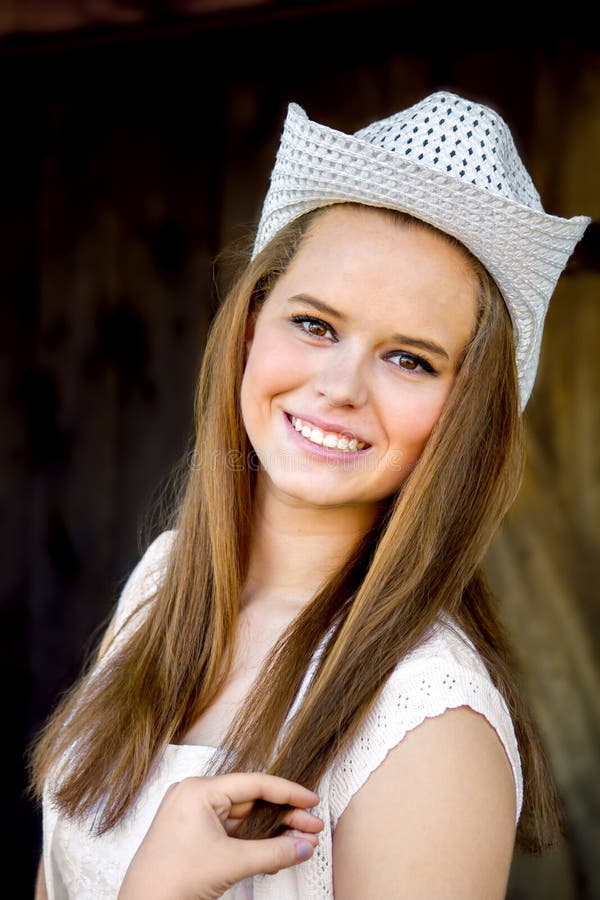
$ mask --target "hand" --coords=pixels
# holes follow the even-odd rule
[[[310,858],[318,842],[317,834],[323,827],[322,821],[306,810],[320,802],[315,793],[287,779],[260,773],[233,773],[220,776],[188,778],[169,786],[146,835],[130,864],[118,895],[118,900],[215,900],[234,884],[246,877],[260,873],[271,874]],[[278,836],[261,840],[241,840],[231,836],[259,798],[273,803],[292,806],[283,819],[289,830]]]

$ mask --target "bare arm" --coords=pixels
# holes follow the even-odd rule
[[[340,818],[333,842],[335,900],[363,900],[367,897],[389,900],[501,900],[505,897],[515,836],[515,792],[512,771],[498,736],[484,717],[463,706],[426,720],[393,749],[353,798]]]
[[[38,868],[35,889],[35,893],[34,900],[48,900],[48,897],[46,888],[43,864],[43,859],[41,859]]]

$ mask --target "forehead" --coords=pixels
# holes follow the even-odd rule
[[[396,307],[405,309],[411,305],[425,313],[455,308],[466,305],[472,306],[478,290],[478,281],[470,260],[460,247],[450,243],[445,236],[413,220],[396,219],[389,211],[346,204],[340,204],[323,210],[310,225],[292,261],[272,292],[280,298],[291,292],[311,293],[326,301],[336,301],[361,313],[383,306],[390,312]]]
[[[390,256],[392,260],[401,260],[409,252],[415,260],[427,257],[429,268],[454,267],[466,276],[473,272],[473,266],[466,253],[453,240],[434,228],[414,218],[398,216],[393,211],[355,204],[337,204],[321,210],[308,228],[300,243],[292,264],[309,259],[313,261],[333,250],[346,264],[363,247],[378,258]]]

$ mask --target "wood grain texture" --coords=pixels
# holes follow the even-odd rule
[[[600,897],[600,875],[596,861],[600,847],[600,425],[600,273],[574,266],[563,278],[549,307],[537,381],[526,415],[529,460],[523,491],[490,552],[487,567],[515,646],[526,692],[541,727],[565,808],[576,897]],[[536,87],[538,113],[533,122],[531,155],[534,178],[547,202],[569,216],[582,209],[597,219],[600,215],[600,174],[593,160],[600,158],[600,69],[594,64],[576,71],[568,54],[540,66]],[[527,860],[519,860],[521,882],[527,883]],[[560,76],[560,71],[570,72],[567,83]]]
[[[349,131],[408,105],[439,85],[498,105],[509,123],[550,213],[599,215],[600,83],[598,52],[560,41],[532,48],[480,38],[447,43],[447,23],[438,23],[437,44],[417,7],[393,14],[392,6],[385,14],[301,16],[255,27],[221,27],[186,38],[167,37],[54,52],[51,46],[0,59],[2,82],[13,86],[3,108],[4,134],[0,153],[2,253],[0,259],[2,378],[0,500],[7,515],[0,523],[10,562],[4,581],[2,644],[6,683],[20,686],[8,703],[15,739],[8,770],[7,849],[33,881],[39,842],[39,816],[23,799],[22,747],[80,668],[94,632],[111,612],[119,587],[139,554],[138,531],[171,469],[188,454],[194,383],[208,326],[231,267],[226,256],[213,266],[218,251],[248,234],[257,220],[288,101],[296,100],[316,119]],[[598,896],[598,658],[600,502],[600,335],[598,270],[581,248],[550,306],[539,374],[526,415],[530,463],[523,493],[490,551],[486,565],[518,654],[523,683],[543,732],[566,808],[568,832],[556,854],[537,860],[516,858],[509,891],[510,900],[568,900]],[[290,53],[291,37],[311,50],[301,59]]]

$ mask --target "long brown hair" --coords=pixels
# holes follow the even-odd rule
[[[385,501],[380,517],[277,642],[224,744],[229,750],[219,770],[266,769],[314,788],[339,752],[350,742],[398,661],[419,643],[442,611],[452,616],[474,643],[512,713],[524,773],[525,803],[518,830],[519,844],[535,851],[553,841],[557,830],[557,807],[546,759],[515,680],[508,647],[479,567],[491,540],[520,486],[523,459],[521,422],[511,320],[494,281],[464,247],[479,282],[479,316],[450,395],[419,460],[397,494]],[[163,581],[148,603],[146,616],[121,648],[105,657],[102,667],[89,670],[56,710],[40,736],[32,756],[33,782],[38,793],[52,772],[55,802],[71,817],[94,813],[99,834],[115,825],[131,806],[163,747],[181,737],[221,692],[231,665],[240,596],[248,564],[256,459],[244,429],[239,402],[247,326],[292,258],[318,210],[287,226],[241,273],[215,317],[204,354],[197,394],[195,464],[191,467],[174,524],[177,530]],[[312,682],[289,728],[282,729],[309,662],[325,636],[329,635]],[[246,823],[247,836],[270,834],[278,825],[277,812],[265,804]],[[403,214],[388,213],[406,227],[432,227]]]

